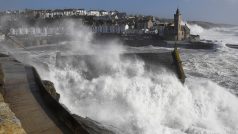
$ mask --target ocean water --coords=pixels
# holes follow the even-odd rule
[[[42,51],[29,51],[30,57],[25,57],[21,59],[23,61],[36,66],[42,78],[50,80],[54,82],[57,92],[60,93],[60,102],[71,112],[83,117],[88,117],[103,124],[114,131],[119,134],[219,134],[234,134],[238,133],[238,100],[236,96],[238,88],[238,64],[237,49],[232,49],[225,46],[226,43],[238,43],[238,27],[228,28],[219,28],[205,29],[196,25],[189,25],[193,34],[200,34],[202,39],[210,40],[218,45],[217,50],[196,50],[180,49],[182,59],[187,78],[185,84],[181,84],[175,75],[163,68],[158,69],[155,73],[145,69],[144,62],[138,59],[134,60],[121,58],[119,54],[128,50],[117,41],[112,41],[104,44],[104,47],[97,47],[90,42],[93,37],[93,35],[85,29],[77,30],[71,29],[73,39],[77,41],[69,43],[72,47],[66,52],[63,50],[56,50],[70,54],[75,53],[79,54],[92,53],[97,55],[97,60],[91,65],[98,68],[94,72],[83,62],[73,63],[69,61],[61,68],[55,67],[55,51],[48,50]],[[138,48],[143,50],[151,49],[155,50],[160,48],[150,46],[145,48]],[[85,75],[91,74],[90,73],[98,75],[90,79]],[[44,68],[43,65],[47,65],[49,68]]]
[[[203,29],[203,28],[197,25],[190,26],[192,34],[198,34],[202,37],[200,38],[203,39],[209,40],[217,44],[218,48],[214,51],[194,50],[181,50],[181,55],[183,60],[185,70],[188,77],[191,77],[196,76],[209,79],[224,87],[231,92],[235,94],[238,94],[238,58],[238,49],[235,49],[227,47],[226,44],[237,44],[238,46],[238,37],[237,33],[238,31],[238,27],[222,28]]]

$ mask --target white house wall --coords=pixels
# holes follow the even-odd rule
[[[120,25],[111,26],[105,25],[102,25],[98,26],[92,26],[92,32],[99,33],[121,33],[125,32],[126,28],[126,25],[118,26]]]

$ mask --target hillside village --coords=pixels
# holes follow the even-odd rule
[[[173,22],[168,22],[160,21],[160,19],[153,16],[132,15],[128,15],[124,12],[115,11],[95,10],[91,10],[87,11],[84,9],[66,9],[44,10],[33,10],[27,9],[22,11],[19,10],[15,11],[5,11],[0,13],[1,19],[4,16],[10,16],[9,25],[10,29],[7,30],[10,35],[19,34],[44,33],[49,33],[48,29],[42,26],[34,26],[30,29],[24,30],[25,29],[23,25],[19,25],[18,18],[22,19],[23,18],[27,19],[31,23],[35,21],[44,20],[48,22],[51,21],[64,18],[77,18],[82,19],[82,24],[89,26],[94,33],[107,34],[116,34],[127,35],[136,34],[143,35],[141,34],[157,35],[161,38],[165,40],[174,40],[172,41],[179,40],[177,41],[186,40],[199,40],[199,36],[195,35],[190,35],[190,30],[186,24],[182,26],[182,16],[180,11],[178,8],[175,12]],[[62,29],[58,28],[58,31],[51,32],[52,34],[57,33],[61,33]]]

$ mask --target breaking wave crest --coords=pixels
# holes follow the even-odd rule
[[[213,41],[213,42],[222,44],[224,45],[228,43],[233,44],[238,44],[238,26],[228,27],[216,27],[208,29],[206,29],[198,25],[194,24],[188,24],[188,26],[191,30],[191,34],[198,35],[202,36],[201,37],[201,39]]]
[[[119,129],[119,133],[127,133],[132,134],[137,133],[141,134],[162,133],[174,134],[183,133],[195,134],[210,133],[238,133],[238,118],[237,114],[238,110],[238,99],[233,95],[221,87],[207,79],[189,78],[185,84],[181,84],[175,75],[163,69],[158,70],[158,72],[149,72],[144,67],[144,62],[139,60],[121,59],[119,55],[108,58],[100,58],[100,72],[102,72],[99,76],[92,79],[87,79],[84,74],[85,70],[91,70],[83,64],[74,65],[68,64],[61,68],[50,68],[50,78],[55,84],[57,90],[61,95],[60,102],[64,104],[72,113],[93,119],[102,123],[112,125]]]

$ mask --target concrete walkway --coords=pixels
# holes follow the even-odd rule
[[[5,77],[5,97],[4,95],[5,102],[9,104],[11,109],[15,114],[17,118],[21,121],[22,126],[27,133],[34,134],[42,134],[40,133],[49,134],[53,134],[68,133],[69,131],[54,118],[53,113],[48,111],[41,97],[40,98],[39,88],[34,80],[34,76],[32,72],[32,68],[26,66],[16,61],[12,58],[8,57],[1,57],[0,59]]]

